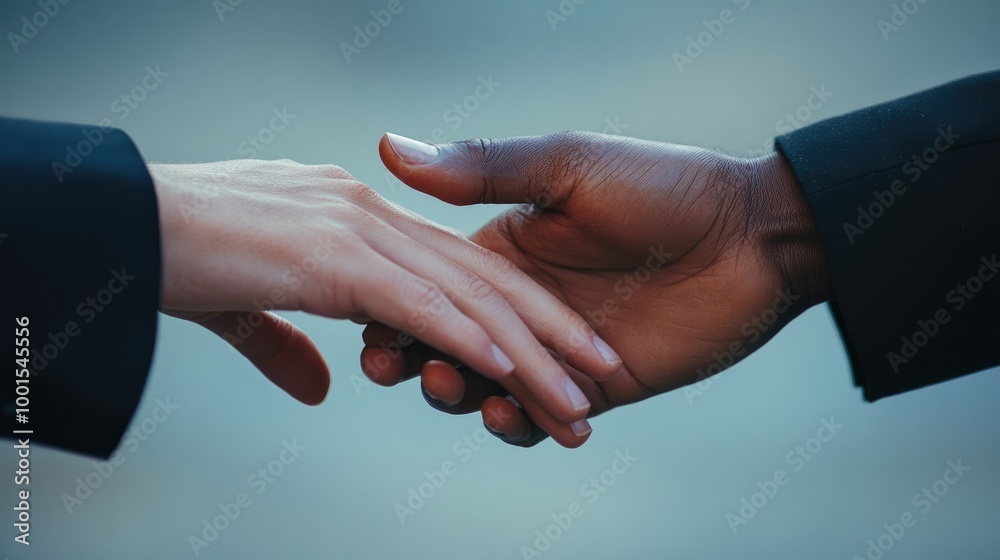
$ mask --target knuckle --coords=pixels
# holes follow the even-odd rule
[[[345,197],[352,202],[359,205],[368,205],[382,199],[371,187],[362,182],[353,179],[338,185]]]
[[[571,131],[566,131],[553,134],[546,137],[544,153],[542,157],[544,174],[550,184],[573,186],[584,179],[604,151],[604,147],[609,139],[603,135],[591,132]]]
[[[498,200],[497,193],[500,186],[499,182],[505,180],[502,178],[516,171],[518,167],[509,165],[510,161],[509,153],[511,151],[503,141],[481,138],[459,142],[458,147],[464,151],[467,158],[476,174],[482,178],[482,182],[479,200],[480,204],[492,204]]]
[[[289,158],[283,158],[281,159],[271,161],[267,160],[251,160],[254,161],[261,161],[259,168],[263,170],[270,170],[275,173],[280,173],[284,174],[291,173],[298,173],[307,166]]]
[[[333,179],[356,181],[355,177],[345,169],[340,166],[332,164],[323,164],[314,166],[315,170],[322,176]]]
[[[501,286],[509,286],[521,279],[521,271],[510,260],[500,254],[481,247],[477,247],[473,254],[473,259],[475,260],[476,270],[488,271],[491,280],[494,285]]]
[[[446,286],[448,294],[463,299],[479,301],[487,301],[491,298],[497,295],[492,286],[478,276],[460,268],[455,267]]]
[[[494,140],[483,138],[476,138],[457,142],[456,147],[463,151],[469,160],[473,161],[481,166],[490,160],[494,152]]]
[[[445,294],[438,286],[431,282],[423,279],[412,282],[406,282],[407,286],[401,293],[405,293],[420,313],[435,317],[444,314],[451,307],[451,303]],[[406,280],[400,279],[401,283]]]

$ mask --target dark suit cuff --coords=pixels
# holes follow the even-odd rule
[[[974,372],[1000,362],[996,341],[1000,332],[994,313],[1000,308],[1000,277],[994,256],[1000,251],[1000,236],[996,224],[996,210],[1000,205],[1000,179],[995,162],[1000,155],[1000,107],[1000,73],[995,72],[976,76],[809,126],[776,139],[777,148],[785,156],[804,192],[816,222],[829,267],[833,294],[832,310],[851,359],[856,383],[862,387],[866,399],[870,401]],[[960,286],[977,289],[973,299],[962,294]]]
[[[0,200],[4,237],[0,251],[4,269],[2,293],[18,294],[1,318],[6,322],[17,316],[30,318],[30,411],[27,425],[14,423],[14,398],[3,391],[2,414],[10,428],[32,428],[32,440],[99,457],[108,457],[119,443],[139,403],[153,355],[160,292],[161,258],[157,203],[152,181],[137,148],[123,131],[105,127],[58,124],[0,119],[0,173],[3,177]]]

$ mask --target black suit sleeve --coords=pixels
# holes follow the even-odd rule
[[[832,309],[849,352],[856,381],[869,401],[965,375],[1000,363],[1000,80],[998,71],[959,80],[939,87],[812,125],[778,138],[775,142],[793,169],[815,218],[830,270],[833,293]]]
[[[16,362],[17,318],[26,317],[30,352],[27,401],[17,401],[16,377],[5,374],[0,392],[5,437],[17,429],[32,429],[31,435],[16,435],[82,453],[106,458],[118,444],[138,405],[152,357],[160,286],[160,244],[157,206],[151,178],[135,146],[122,131],[106,128],[0,119],[0,249],[3,332],[0,350]],[[27,424],[16,421],[17,408],[27,408]]]

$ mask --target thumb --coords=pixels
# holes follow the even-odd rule
[[[193,317],[177,315],[199,324],[223,338],[245,357],[273,383],[298,400],[309,405],[318,405],[325,399],[330,386],[330,375],[329,370],[318,349],[305,333],[283,318],[270,312],[244,312],[228,311],[200,314]],[[234,336],[244,325],[250,325],[251,329],[249,336]]]
[[[582,164],[596,159],[585,156],[590,147],[586,134],[570,133],[546,136],[497,139],[476,139],[444,144],[431,145],[387,132],[380,141],[379,150],[382,161],[393,174],[410,187],[455,205],[486,204],[500,203],[507,204],[529,203],[544,208],[557,208],[564,202],[583,173]]]

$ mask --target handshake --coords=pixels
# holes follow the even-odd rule
[[[270,380],[301,402],[318,405],[329,391],[330,373],[318,350],[303,332],[275,314],[257,311],[262,300],[275,309],[302,311],[365,324],[362,371],[377,384],[390,386],[420,375],[426,401],[438,410],[458,414],[480,411],[487,429],[508,443],[528,447],[549,436],[565,447],[578,447],[590,436],[588,417],[699,381],[748,355],[804,310],[830,296],[826,265],[810,209],[783,156],[775,153],[756,159],[740,159],[693,147],[587,133],[562,133],[543,137],[473,140],[434,146],[392,134],[383,137],[378,149],[387,168],[408,186],[454,205],[505,204],[511,207],[468,238],[388,202],[339,166],[250,160],[200,164],[150,164],[159,203],[163,257],[162,311],[200,324],[228,340]],[[748,339],[742,326],[764,316],[769,326]],[[213,197],[191,214],[190,202],[210,189]],[[780,313],[773,312],[776,294],[787,294]],[[719,355],[735,356],[720,367]]]

